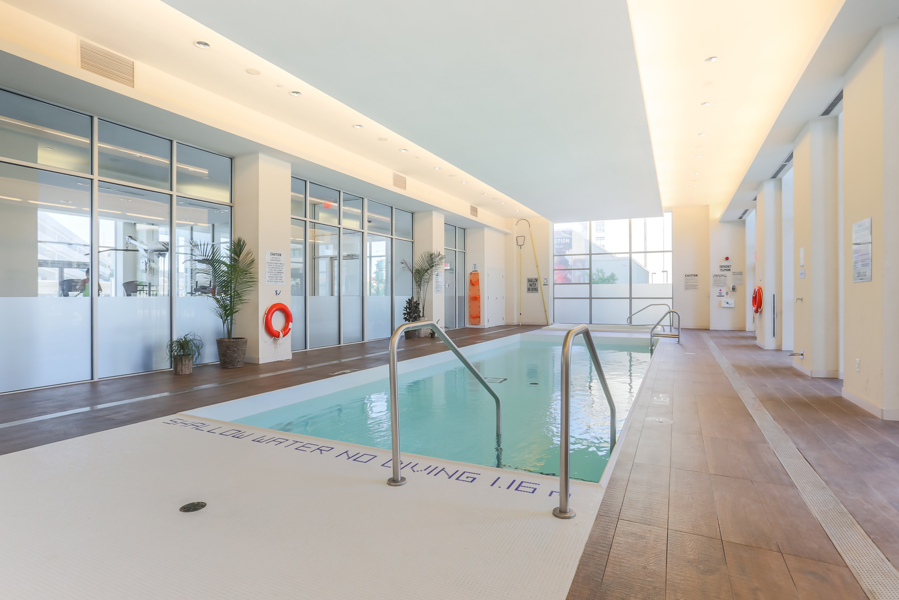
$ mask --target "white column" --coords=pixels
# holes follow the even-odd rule
[[[235,319],[235,336],[246,337],[248,340],[246,362],[262,363],[291,359],[290,335],[280,340],[267,335],[263,326],[264,313],[271,304],[280,303],[290,304],[290,203],[291,167],[289,163],[260,154],[237,157],[234,162],[234,236],[244,238],[256,258],[258,285],[249,302],[243,306]],[[270,285],[266,283],[266,261],[269,252],[280,253],[286,268],[286,279],[283,285]],[[279,327],[284,323],[276,320],[274,324]],[[302,319],[303,315],[294,315],[295,319]]]
[[[444,214],[432,211],[424,211],[413,213],[413,229],[414,233],[413,252],[413,265],[419,256],[422,252],[432,251],[445,254],[444,235]],[[438,321],[441,327],[445,327],[445,284],[444,273],[442,265],[429,283],[425,306],[422,307],[425,317],[429,320]]]
[[[810,122],[800,135],[794,147],[793,162],[794,240],[794,350],[805,355],[794,357],[794,366],[807,374],[817,377],[837,377],[839,373],[839,344],[838,207],[839,196],[838,165],[838,125],[836,117],[823,117]]]
[[[757,199],[756,234],[756,285],[763,289],[763,307],[760,313],[755,316],[755,327],[757,344],[766,349],[781,349],[781,322],[783,297],[781,293],[782,243],[781,180],[769,180],[764,182],[760,188]]]

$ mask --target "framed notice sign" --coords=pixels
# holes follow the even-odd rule
[[[853,282],[868,282],[872,281],[872,253],[873,249],[872,230],[872,219],[868,218],[858,222],[853,223],[852,230],[853,243],[852,247],[853,259]]]

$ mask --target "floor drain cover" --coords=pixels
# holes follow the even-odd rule
[[[198,501],[188,503],[180,507],[180,512],[186,512],[184,513],[195,512],[201,510],[207,506],[206,502]]]
[[[667,424],[673,424],[673,420],[668,418],[652,417],[646,417],[645,421],[654,423]]]

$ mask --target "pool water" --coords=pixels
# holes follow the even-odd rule
[[[502,465],[508,468],[557,476],[559,466],[561,345],[539,341],[523,341],[480,352],[468,346],[462,350],[502,400]],[[496,466],[495,401],[454,357],[444,363],[399,375],[399,399],[401,452],[488,466]],[[237,419],[237,423],[390,450],[391,428],[387,378],[382,380]],[[573,346],[571,400],[571,475],[576,479],[598,482],[609,459],[609,409],[586,349],[581,341]],[[616,406],[617,429],[620,433],[650,360],[648,347],[597,345],[599,357]]]

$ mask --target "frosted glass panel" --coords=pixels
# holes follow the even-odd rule
[[[231,159],[223,156],[179,143],[177,147],[177,193],[225,202],[231,202]]]
[[[585,323],[589,323],[589,300],[556,299],[554,303],[554,322],[568,324]]]
[[[87,380],[91,379],[90,326],[90,299],[82,296],[67,297],[0,297],[0,314],[16,317],[0,319],[0,336],[8,342],[0,363],[0,392],[5,392]]]
[[[88,180],[0,163],[0,244],[3,248],[3,259],[0,264],[0,334],[6,343],[0,367],[0,392],[91,379],[90,292],[90,189]]]
[[[0,90],[0,156],[33,163],[89,174],[91,169],[91,120],[88,116],[15,94]]]
[[[305,222],[294,220],[291,227],[291,309],[294,319],[293,326],[291,332],[291,347],[293,351],[305,349],[306,345],[305,336],[305,292],[306,288],[305,249]]]
[[[342,286],[342,300],[341,304],[342,320],[342,343],[358,342],[363,340],[362,318],[362,232],[344,230],[343,235]]]
[[[590,298],[590,286],[586,284],[569,284],[563,285],[559,284],[554,287],[556,297],[561,298]]]
[[[307,255],[310,272],[309,278],[310,286],[308,290],[309,330],[310,348],[335,345],[339,343],[338,323],[339,319],[339,251],[339,228],[310,223],[308,233]]]
[[[592,268],[591,281],[593,288],[593,295],[597,297],[620,297],[625,298],[629,297],[630,267],[630,259],[628,254],[606,254],[602,255],[593,255],[592,260]]]
[[[169,262],[170,258],[170,200],[168,195],[106,183],[100,185],[99,207],[100,306],[98,321],[99,331],[99,369],[101,378],[167,368],[169,367],[164,345],[170,340]]]
[[[391,278],[390,267],[390,239],[383,236],[369,235],[367,242],[367,292],[368,293],[366,339],[376,339],[389,337],[392,333],[391,320],[391,295],[390,282]]]
[[[99,133],[98,156],[100,176],[142,185],[164,189],[170,189],[171,160],[171,141],[162,138],[101,120],[99,124]]]
[[[209,296],[211,292],[208,279],[198,271],[203,267],[192,260],[191,243],[205,244],[212,243],[222,245],[230,242],[231,224],[231,208],[227,206],[178,197],[176,223],[176,279],[177,289],[176,312],[176,336],[193,332],[200,336],[204,344],[199,363],[218,362],[216,339],[224,335],[221,321],[212,310],[214,303]]]
[[[99,301],[99,377],[107,377],[169,368],[169,361],[164,347],[170,339],[170,301],[168,297],[158,296],[106,297],[100,296]]]
[[[615,299],[613,300],[593,300],[592,310],[593,308],[592,322],[599,324],[626,324],[630,312],[629,299]]]
[[[444,270],[444,296],[445,310],[443,326],[447,329],[451,329],[456,327],[456,294],[455,289],[456,251],[447,249],[445,252],[446,256],[445,261],[446,268]],[[451,226],[445,226],[453,229],[453,237],[455,234],[455,228]]]

